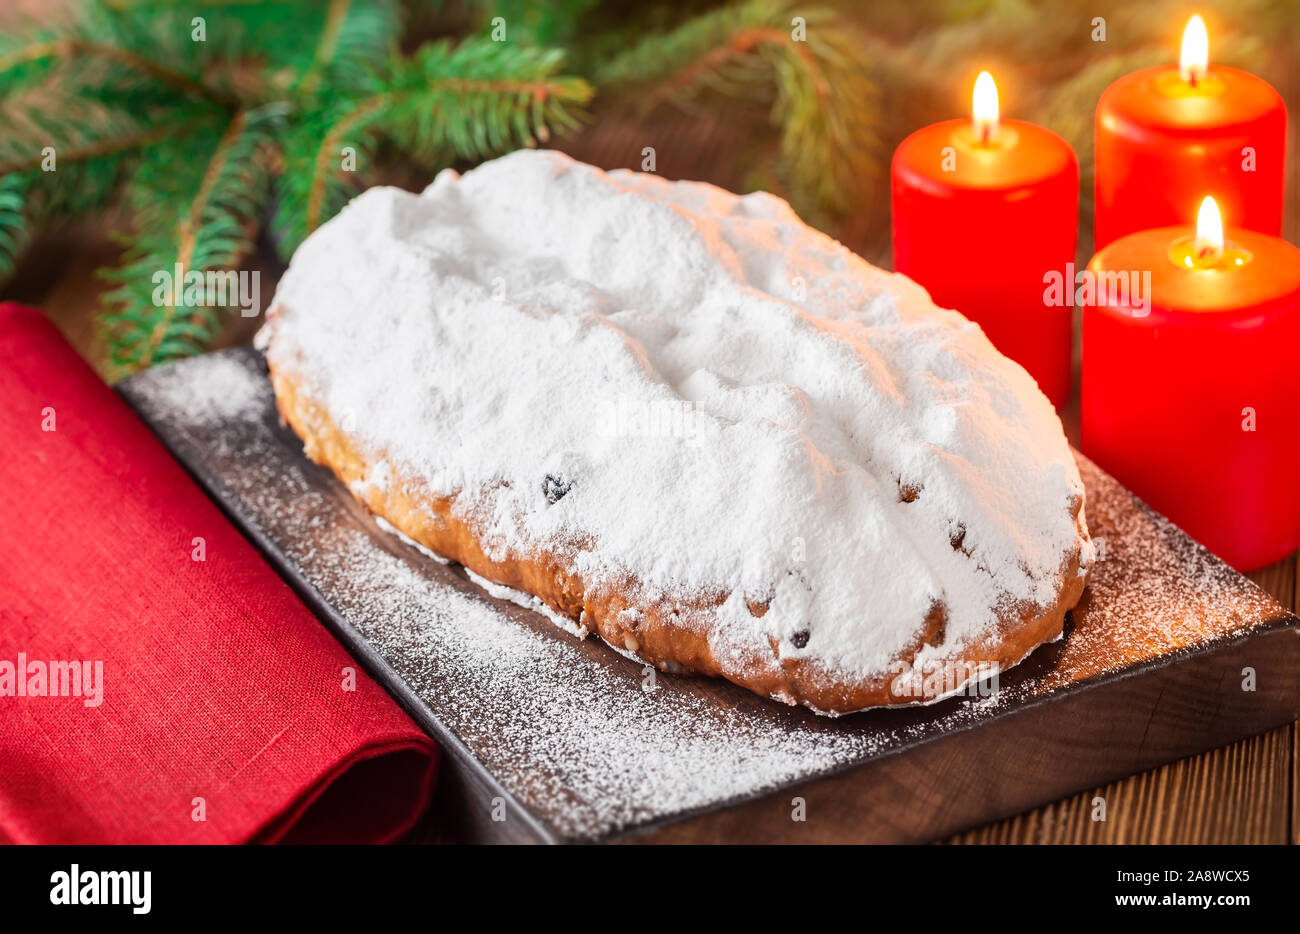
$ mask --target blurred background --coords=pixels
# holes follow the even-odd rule
[[[703,179],[733,190],[770,189],[788,198],[803,217],[879,265],[889,265],[889,158],[898,141],[920,125],[967,114],[973,78],[983,68],[996,75],[1004,114],[1045,124],[1073,143],[1082,164],[1079,260],[1091,254],[1091,131],[1096,98],[1112,80],[1139,67],[1176,61],[1183,24],[1194,11],[1208,20],[1212,62],[1241,66],[1269,80],[1294,109],[1300,98],[1300,0],[941,0],[810,4],[772,0],[725,3],[428,2],[388,0],[176,3],[139,0],[11,0],[0,12],[0,295],[43,306],[84,356],[111,379],[156,362],[247,339],[257,319],[159,307],[149,299],[151,271],[173,267],[260,269],[264,305],[293,247],[359,189],[382,182],[420,188],[444,165],[462,168],[522,145],[551,145],[601,167],[643,167],[652,148],[655,170],[666,177]],[[1300,230],[1293,118],[1286,235],[1294,242]],[[53,173],[40,163],[49,146],[58,160]]]

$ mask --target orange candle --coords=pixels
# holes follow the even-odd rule
[[[1087,267],[1083,318],[1082,445],[1084,452],[1150,504],[1240,571],[1271,565],[1300,545],[1300,250],[1281,239],[1245,229],[1231,229],[1225,239],[1216,203],[1206,198],[1194,233],[1186,226],[1160,228],[1126,235],[1100,250]]]
[[[1096,111],[1095,154],[1095,239],[1098,250],[1127,233],[1186,222],[1189,207],[1207,194],[1213,196],[1225,214],[1241,226],[1277,236],[1282,222],[1287,108],[1276,90],[1264,80],[1238,69],[1208,65],[1208,40],[1202,19],[1194,15],[1185,30],[1180,65],[1156,67],[1136,72],[1116,81],[1103,93]]]

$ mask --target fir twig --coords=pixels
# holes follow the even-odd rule
[[[306,204],[305,233],[309,233],[320,225],[324,216],[324,206],[327,188],[332,177],[330,163],[341,149],[344,140],[374,121],[376,115],[390,100],[385,96],[377,96],[358,104],[348,115],[338,120],[328,131],[321,142],[311,166],[311,175]],[[336,206],[329,213],[334,213]]]
[[[240,111],[224,126],[188,136],[187,163],[162,172],[155,152],[150,152],[130,183],[130,202],[134,210],[136,228],[127,239],[126,265],[107,275],[118,287],[104,297],[110,311],[106,318],[107,341],[113,352],[111,363],[117,374],[200,351],[219,327],[218,310],[202,303],[191,306],[175,299],[183,284],[173,281],[173,292],[155,302],[156,276],[179,268],[183,274],[233,268],[250,250],[268,186],[265,153],[285,115],[284,105],[267,105],[257,109]]]
[[[83,145],[67,147],[57,150],[57,158],[64,163],[93,159],[145,146],[157,142],[174,133],[177,129],[170,127],[158,127],[153,129],[131,132],[115,137],[96,140]],[[13,173],[20,173],[39,166],[44,158],[39,152],[31,155],[0,163],[0,176],[7,176]]]
[[[0,74],[22,65],[46,59],[65,59],[84,56],[100,57],[138,71],[189,95],[225,104],[237,103],[234,97],[218,89],[207,86],[201,81],[156,61],[148,59],[129,50],[79,37],[64,37],[48,41],[33,43],[0,57]]]
[[[577,127],[576,108],[588,101],[593,91],[584,80],[557,75],[563,57],[556,51],[513,48],[486,40],[466,40],[457,45],[446,42],[427,44],[409,58],[394,59],[386,70],[374,76],[366,94],[335,102],[315,120],[310,120],[287,141],[277,223],[283,252],[290,252],[304,236],[336,212],[352,189],[352,178],[339,165],[345,144],[354,147],[358,161],[366,161],[381,138],[392,142],[406,155],[434,170],[454,158],[475,159],[547,140],[552,129],[567,130]]]
[[[330,0],[322,27],[309,64],[303,70],[297,89],[300,94],[314,94],[323,84],[335,89],[354,89],[362,86],[373,72],[394,51],[400,32],[400,19],[398,5],[390,0],[359,2],[352,0]]]
[[[38,226],[103,206],[114,196],[123,177],[133,223],[118,236],[125,249],[121,267],[104,273],[114,287],[104,296],[104,326],[114,375],[201,350],[220,328],[219,310],[171,293],[155,301],[155,275],[232,269],[249,253],[262,222],[274,174],[279,174],[276,220],[286,251],[340,208],[356,183],[333,162],[344,143],[357,145],[364,166],[381,141],[424,166],[481,157],[545,139],[549,129],[573,127],[575,111],[592,93],[583,80],[559,76],[560,53],[478,41],[425,45],[408,57],[399,53],[400,11],[398,0],[285,0],[256,4],[238,0],[198,0],[184,7],[161,0],[87,0],[78,19],[63,27],[0,37],[0,280],[9,273]]]
[[[807,213],[837,213],[853,202],[880,166],[879,142],[874,127],[878,117],[878,92],[871,80],[871,65],[835,13],[819,9],[794,9],[786,0],[752,0],[702,15],[669,32],[651,36],[606,63],[597,73],[598,83],[622,90],[628,96],[638,95],[643,111],[669,100],[682,105],[708,91],[736,97],[753,96],[755,89],[771,89],[770,119],[781,129],[779,164],[773,167],[772,177],[787,179],[790,197]],[[795,14],[802,19],[803,36],[796,36]]]
[[[28,221],[27,210],[27,191],[31,180],[23,174],[13,173],[0,178],[0,282],[7,281],[14,272],[18,259],[31,237],[31,226]]]

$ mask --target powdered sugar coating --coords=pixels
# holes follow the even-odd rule
[[[527,556],[541,543],[569,543],[567,559],[589,587],[616,586],[630,574],[652,593],[723,599],[716,611],[683,624],[704,627],[715,658],[737,657],[777,645],[782,657],[814,658],[830,672],[854,679],[880,673],[911,642],[936,602],[947,607],[945,654],[988,633],[1014,604],[1051,605],[1059,595],[1061,570],[1091,549],[1070,511],[1084,491],[1055,412],[1022,368],[998,354],[975,324],[931,304],[918,285],[875,268],[800,222],[785,203],[765,193],[738,197],[711,186],[622,171],[606,173],[553,152],[522,151],[460,174],[444,171],[421,196],[385,187],[366,192],[302,244],[276,294],[273,321],[260,338],[272,363],[294,372],[377,460],[382,452],[436,495],[456,495],[492,557]],[[760,618],[747,604],[768,604]]]

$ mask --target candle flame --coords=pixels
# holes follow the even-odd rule
[[[1208,63],[1208,35],[1204,21],[1199,14],[1190,17],[1183,34],[1180,58],[1180,72],[1183,80],[1194,86],[1207,75]]]
[[[1205,197],[1198,210],[1194,248],[1198,259],[1208,262],[1215,262],[1221,258],[1224,251],[1224,234],[1222,221],[1219,209],[1213,197]]]
[[[978,76],[974,86],[972,102],[973,126],[976,137],[986,143],[997,131],[999,119],[999,108],[997,87],[989,71],[982,71]]]

